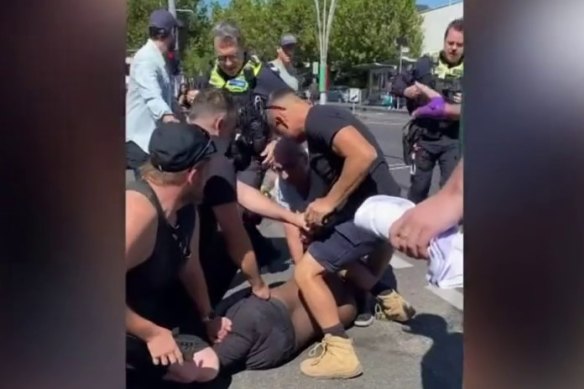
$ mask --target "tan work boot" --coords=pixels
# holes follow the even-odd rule
[[[415,315],[416,311],[401,295],[394,291],[389,294],[376,297],[378,302],[375,307],[376,318],[400,322],[402,323],[410,320]]]
[[[354,349],[352,340],[326,334],[321,343],[317,344],[309,353],[310,358],[303,361],[300,366],[301,373],[314,378],[335,379],[347,379],[356,377],[362,374],[362,368]],[[314,355],[320,351],[319,355]]]

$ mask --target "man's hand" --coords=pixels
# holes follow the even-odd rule
[[[269,287],[264,283],[262,282],[260,285],[256,286],[252,286],[252,293],[257,297],[263,300],[269,300],[271,295]]]
[[[421,92],[417,85],[413,84],[415,85],[410,86],[405,89],[403,93],[405,97],[412,100],[418,98],[421,94]]]
[[[162,122],[165,123],[180,123],[180,121],[172,114],[167,114],[162,117]]]
[[[452,99],[453,103],[457,104],[461,104],[462,103],[462,99],[463,97],[462,93],[455,93],[454,95],[453,93]]]
[[[430,100],[437,97],[443,97],[440,93],[426,85],[416,81],[414,85],[420,93],[420,94],[425,96],[426,98]]]
[[[309,228],[306,221],[305,216],[303,213],[295,212],[292,217],[292,221],[291,219],[289,223],[299,228],[301,232],[310,230],[309,229]]]
[[[274,165],[275,160],[274,153],[275,147],[278,141],[279,140],[271,140],[273,141],[269,142],[263,151],[260,156],[263,158],[262,163],[262,165],[266,167],[270,167]]]
[[[304,214],[305,220],[307,224],[310,228],[323,226],[327,216],[329,216],[335,209],[335,205],[330,202],[326,197],[322,197],[315,200],[308,205],[306,209]]]
[[[460,214],[461,204],[456,204],[463,199],[439,193],[416,205],[417,206],[405,212],[391,227],[389,233],[390,242],[394,248],[405,253],[412,258],[423,259],[428,259],[428,249],[430,241],[441,233],[456,225],[460,220]]]
[[[150,353],[154,365],[158,365],[160,364],[165,366],[176,363],[183,364],[183,355],[176,342],[171,331],[165,328],[159,327],[152,336],[146,339],[147,347]]]
[[[225,317],[217,317],[205,323],[207,332],[207,334],[212,341],[216,343],[220,343],[228,334],[232,329],[232,323],[230,319]]]

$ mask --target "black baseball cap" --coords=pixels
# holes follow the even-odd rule
[[[180,21],[175,18],[168,10],[164,9],[157,9],[151,13],[149,21],[149,27],[152,27],[162,29],[169,31],[177,27],[181,27],[184,25]]]
[[[150,162],[157,169],[164,172],[179,172],[187,170],[193,167],[199,162],[207,158],[217,151],[216,145],[210,138],[208,133],[198,126],[185,123],[161,123],[154,131],[150,140],[149,145]]]

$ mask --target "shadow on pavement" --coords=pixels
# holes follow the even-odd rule
[[[463,334],[458,332],[448,332],[447,323],[443,317],[430,314],[418,314],[409,324],[409,329],[404,330],[405,332],[426,337],[433,341],[432,346],[424,356],[421,363],[422,385],[422,389],[457,389],[462,388],[463,354]]]

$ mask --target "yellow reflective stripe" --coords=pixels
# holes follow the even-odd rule
[[[245,86],[239,86],[233,85],[224,79],[220,74],[218,70],[218,65],[216,64],[211,72],[209,82],[213,87],[218,88],[224,88],[230,92],[237,93],[242,93],[248,91],[248,86],[247,82],[245,78],[244,69],[251,69],[254,76],[256,76],[260,73],[262,66],[261,62],[256,58],[254,60],[250,59],[242,69],[238,76],[232,79],[233,80],[243,81],[245,84]]]
[[[460,78],[463,76],[464,62],[454,67],[450,68],[449,69],[448,65],[441,61],[439,61],[437,65],[434,69],[434,74],[440,78],[444,78],[451,77]]]

